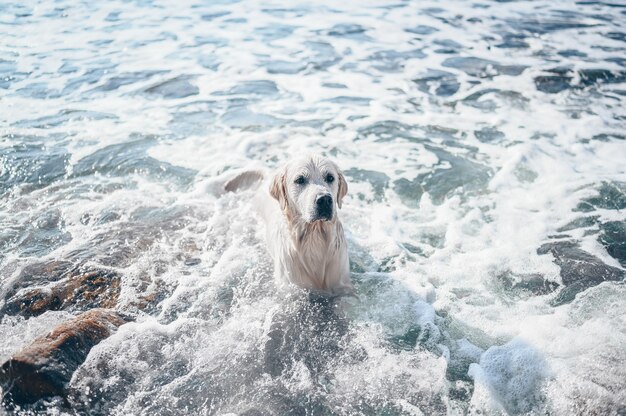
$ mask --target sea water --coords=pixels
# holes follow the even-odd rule
[[[16,292],[55,284],[27,271],[46,261],[109,270],[121,276],[118,308],[136,318],[94,348],[70,381],[67,399],[39,402],[38,411],[50,414],[155,415],[204,414],[343,414],[618,414],[626,411],[626,118],[626,7],[619,1],[331,1],[81,2],[53,1],[0,3],[0,307],[0,360],[80,311],[69,307],[32,316],[7,312],[6,305]],[[226,194],[218,190],[231,173],[260,166],[272,169],[305,152],[319,152],[335,160],[347,176],[349,191],[339,215],[347,234],[356,298],[333,301],[301,293],[288,296],[276,292],[250,190]]]

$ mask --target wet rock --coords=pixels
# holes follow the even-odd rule
[[[144,90],[145,93],[150,94],[159,95],[164,98],[171,99],[184,98],[193,95],[197,95],[199,91],[198,87],[189,82],[190,77],[186,76],[180,76],[154,85]]]
[[[11,315],[37,316],[49,310],[59,310],[80,311],[92,308],[114,308],[117,303],[120,291],[121,277],[113,271],[101,270],[82,271],[74,266],[64,262],[53,262],[38,269],[27,269],[23,274],[35,271],[35,275],[25,276],[10,293],[0,311],[4,314]],[[45,286],[39,286],[47,282],[51,282]]]
[[[553,305],[559,305],[571,302],[577,294],[589,288],[597,285],[605,281],[619,281],[626,277],[626,272],[618,268],[606,265],[598,258],[590,254],[579,248],[577,242],[567,241],[560,241],[542,245],[536,252],[541,255],[551,253],[555,259],[555,263],[561,268],[560,274],[564,287],[553,301]]]
[[[24,267],[16,279],[12,283],[12,288],[6,292],[6,296],[7,298],[12,296],[21,289],[28,288],[34,285],[47,285],[45,284],[56,282],[65,277],[69,271],[73,270],[75,267],[70,261],[49,261],[47,262],[40,262],[31,264]]]
[[[56,327],[48,334],[37,339],[7,360],[0,368],[0,384],[3,390],[3,403],[9,407],[36,402],[40,399],[63,395],[74,371],[83,363],[92,347],[112,334],[115,329],[126,322],[127,318],[114,311],[105,309],[94,309]]]

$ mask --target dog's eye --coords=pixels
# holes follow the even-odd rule
[[[333,175],[332,174],[328,174],[326,177],[326,182],[328,183],[332,183],[334,180],[335,179]]]
[[[299,176],[295,179],[294,183],[300,185],[304,184],[306,182],[306,178],[303,176]]]

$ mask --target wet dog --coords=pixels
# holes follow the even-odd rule
[[[333,295],[351,294],[353,289],[350,279],[347,244],[342,225],[338,218],[338,211],[348,190],[348,186],[343,174],[336,164],[327,158],[317,155],[311,155],[291,161],[265,180],[264,184],[258,189],[255,202],[259,212],[265,223],[265,231],[267,247],[274,264],[274,275],[279,286],[293,284],[300,287]],[[237,189],[239,182],[250,182],[255,175],[245,172],[225,185],[227,190]]]
[[[338,218],[338,211],[348,190],[347,183],[343,174],[336,164],[328,159],[317,155],[313,155],[297,159],[287,164],[274,174],[269,187],[269,195],[261,188],[257,198],[260,212],[266,224],[266,238],[268,249],[274,260],[274,275],[279,283],[289,282],[304,288],[337,293],[352,292],[352,286],[350,281],[347,245],[342,225]]]

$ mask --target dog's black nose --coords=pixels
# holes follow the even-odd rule
[[[332,208],[332,198],[329,194],[325,194],[317,197],[316,202],[317,207],[320,209],[327,209]]]

